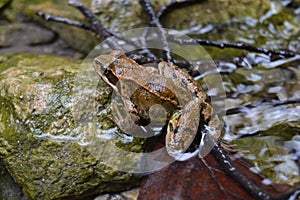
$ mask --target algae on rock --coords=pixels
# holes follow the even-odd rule
[[[18,54],[20,55],[0,55],[0,155],[7,165],[9,171],[21,187],[28,198],[33,199],[59,199],[70,198],[79,199],[85,196],[107,192],[115,192],[133,187],[139,183],[138,178],[130,173],[121,172],[105,165],[101,157],[114,157],[114,155],[93,154],[88,147],[88,143],[84,143],[87,138],[84,130],[88,130],[87,124],[77,123],[73,113],[74,101],[73,96],[79,97],[78,92],[83,92],[84,86],[79,90],[74,90],[76,86],[77,76],[81,69],[79,63],[75,63],[69,59],[51,56]],[[99,111],[106,109],[111,91],[103,82],[97,79],[97,92],[93,93],[95,100],[95,105]],[[93,139],[101,134],[98,129],[116,128],[114,124],[109,120],[105,114],[101,114],[101,117],[96,118],[95,126],[98,132]],[[124,148],[141,150],[142,140],[135,140],[131,142],[124,143]],[[120,134],[110,133],[112,141],[119,143],[121,139]],[[97,149],[105,148],[98,141]],[[127,161],[132,158],[125,157]]]

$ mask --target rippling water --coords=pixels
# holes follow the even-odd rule
[[[251,53],[244,51],[236,52],[232,56],[231,65],[234,65],[232,73],[222,73],[223,82],[226,92],[226,108],[236,108],[251,104],[255,104],[255,108],[246,108],[242,110],[243,112],[232,115],[225,116],[224,120],[227,126],[227,131],[224,138],[236,145],[235,148],[241,150],[242,154],[254,162],[257,169],[270,176],[273,180],[295,184],[300,183],[300,160],[300,141],[299,137],[300,129],[300,104],[294,104],[275,106],[269,104],[275,101],[282,101],[300,98],[300,60],[299,56],[283,59],[277,56],[270,57],[266,55]],[[185,33],[193,35],[197,37],[220,41],[242,42],[250,45],[263,47],[269,49],[287,49],[300,52],[300,5],[290,3],[293,1],[271,1],[269,9],[265,10],[262,15],[254,16],[246,16],[242,18],[232,18],[220,24],[207,24],[204,26],[198,26],[184,30]],[[225,58],[221,50],[207,49],[216,60]],[[235,55],[238,59],[233,59]],[[228,53],[226,57],[228,60]]]

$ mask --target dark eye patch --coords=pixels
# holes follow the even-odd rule
[[[106,76],[110,83],[114,84],[114,85],[118,82],[118,78],[112,73],[112,71],[106,68],[104,71],[105,76]]]

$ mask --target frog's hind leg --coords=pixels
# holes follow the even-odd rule
[[[185,153],[192,143],[197,133],[200,117],[200,103],[199,99],[194,99],[188,103],[182,110],[174,114],[170,120],[167,128],[166,143],[166,148],[169,155],[173,157],[177,160],[182,160],[180,161],[186,160],[198,154],[197,150],[192,153]]]
[[[212,109],[211,105],[206,102],[202,102],[201,107],[201,119],[203,122],[203,124],[201,128],[201,140],[199,146],[199,157],[202,158],[206,156],[218,142],[218,138],[219,138],[222,132],[223,128],[223,124],[217,115],[213,112],[213,107]]]
[[[207,130],[213,137],[216,141],[219,138],[223,129],[224,123],[223,125],[222,119],[221,121],[216,113],[215,114],[213,108],[210,104],[206,102],[202,102],[200,108],[201,106],[201,111],[200,116],[201,114],[201,120],[207,125],[205,126]]]
[[[121,131],[129,135],[134,135],[134,136],[143,138],[147,137],[147,130],[141,126],[135,121],[140,120],[134,117],[139,116],[131,111],[133,106],[132,102],[127,100],[123,100],[123,102],[118,101],[112,102],[112,108],[113,120],[118,126]]]

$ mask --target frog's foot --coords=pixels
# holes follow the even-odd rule
[[[201,140],[199,146],[199,157],[202,158],[206,156],[218,142],[219,138],[221,135],[223,129],[224,123],[223,125],[222,120],[219,119],[218,115],[214,114],[212,106],[206,102],[202,102],[201,107],[202,108],[201,113],[201,120],[204,120],[207,124],[208,125],[204,125],[203,129],[201,131]]]
[[[185,153],[192,143],[197,133],[200,117],[200,99],[195,99],[189,102],[182,110],[175,113],[170,120],[167,128],[166,143],[166,148],[169,155],[173,157],[177,160],[185,160],[197,154],[197,152],[189,153]]]
[[[238,153],[239,152],[244,153],[249,152],[248,150],[244,150],[244,151],[236,149],[235,148],[236,145],[234,144],[229,144],[231,143],[225,140],[221,139],[218,141],[220,142],[220,146],[228,152],[234,153]]]
[[[147,126],[151,121],[150,117],[149,116],[148,112],[141,110],[139,111],[131,111],[127,114],[130,114],[128,115],[131,119],[136,125]]]
[[[205,125],[204,129],[200,132],[202,133],[201,140],[199,146],[199,155],[197,155],[201,158],[204,158],[212,149],[217,143],[217,139],[216,141],[213,135],[215,133],[216,129],[209,126]]]
[[[142,127],[137,125],[131,118],[130,115],[127,115],[127,117],[117,118],[115,116],[114,120],[115,124],[117,124],[120,130],[125,133],[131,135],[142,138],[146,137],[147,130],[144,130],[146,129]]]
[[[113,115],[112,120],[115,124],[117,124],[120,130],[125,133],[129,135],[133,135],[137,137],[144,138],[148,136],[147,130],[143,127],[139,125],[132,119],[132,115],[130,113],[126,112],[126,110],[124,107],[128,106],[128,104],[125,104],[123,108],[123,104],[113,103],[112,104],[112,111]]]
[[[176,160],[179,161],[185,161],[193,157],[194,157],[199,154],[199,149],[194,150],[196,151],[184,153],[179,152],[171,155],[169,154],[171,156]]]

